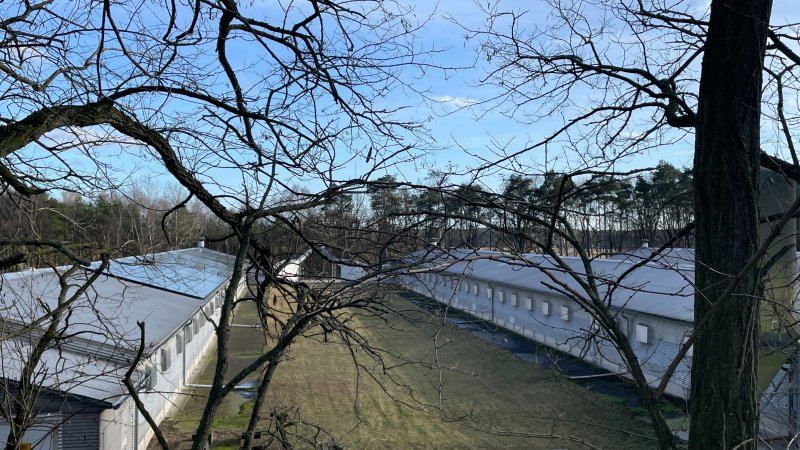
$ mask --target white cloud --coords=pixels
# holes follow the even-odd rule
[[[89,127],[64,127],[53,130],[45,134],[42,139],[47,145],[56,146],[99,145],[116,144],[122,146],[134,146],[143,145],[142,142],[130,137],[116,132],[108,127],[98,126],[91,126]]]
[[[430,98],[439,103],[450,105],[458,108],[462,108],[471,106],[479,102],[478,100],[467,97],[454,97],[446,95],[442,96],[434,96]]]

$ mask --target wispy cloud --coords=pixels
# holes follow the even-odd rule
[[[442,96],[434,96],[430,98],[439,103],[445,104],[459,108],[471,106],[479,102],[478,100],[467,97],[456,97],[446,95]]]
[[[45,134],[42,139],[47,145],[56,146],[97,145],[115,144],[123,146],[137,146],[143,144],[135,139],[121,134],[102,126],[92,126],[90,127],[65,127],[53,130]]]

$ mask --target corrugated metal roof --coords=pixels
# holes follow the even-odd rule
[[[157,345],[200,309],[202,303],[194,298],[102,274],[73,304],[69,319],[69,333],[96,342],[103,342],[111,339],[123,345],[129,341],[138,346],[139,332],[136,321],[143,321],[145,325],[146,344]],[[0,296],[5,318],[23,324],[29,323],[31,319],[44,316],[47,309],[56,309],[60,290],[58,276],[51,270],[36,270],[24,276],[2,277],[2,289]],[[69,296],[77,291],[78,287],[86,283],[91,273],[87,271],[79,271],[70,278]]]
[[[148,255],[123,258],[111,261],[107,271],[117,277],[166,290],[198,298],[205,298],[230,277],[233,265],[234,257],[205,248],[189,248],[185,249]],[[96,261],[91,267],[95,269],[99,267],[100,263]]]
[[[49,349],[43,354],[40,362],[37,366],[36,373],[34,380],[39,386],[59,392],[67,392],[71,394],[111,404],[122,395],[126,395],[127,391],[122,381],[127,368],[100,360],[90,359],[85,355],[64,352],[60,352],[54,349]],[[3,340],[0,344],[0,355],[3,359],[3,363],[0,367],[0,377],[11,380],[19,380],[22,372],[22,364],[30,349],[27,344],[23,344],[16,340]]]
[[[40,381],[43,386],[105,401],[126,393],[121,381],[127,362],[132,360],[139,345],[140,331],[136,322],[145,322],[145,357],[167,340],[199,311],[206,302],[198,300],[207,297],[228,281],[234,258],[201,247],[115,261],[86,291],[75,300],[65,322],[68,326],[60,351],[48,350],[40,367],[47,378]],[[38,269],[0,275],[0,334],[13,335],[36,318],[43,317],[58,306],[60,287],[58,276],[53,269]],[[26,357],[25,347],[41,333],[36,331],[27,336],[0,341],[3,360],[3,377],[18,378],[21,361]],[[69,278],[68,298],[93,275],[91,270],[79,270]],[[67,268],[58,268],[61,273]]]
[[[586,280],[586,272],[579,257],[561,257],[566,267],[559,266],[554,259],[548,256],[536,254],[512,254],[499,252],[477,251],[459,249],[418,252],[410,260],[416,258],[426,267],[438,272],[457,275],[462,274],[484,280],[544,293],[562,295],[557,292],[567,287],[585,293],[575,278]],[[671,267],[667,264],[651,263],[635,269],[619,283],[620,276],[635,265],[632,260],[595,259],[591,263],[599,293],[604,298],[609,297],[613,306],[685,321],[693,321],[694,269],[690,266]]]

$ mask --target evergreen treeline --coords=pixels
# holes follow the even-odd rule
[[[536,177],[514,174],[505,180],[501,192],[492,193],[475,183],[449,188],[431,187],[422,190],[376,189],[370,192],[371,216],[382,242],[396,237],[399,232],[429,242],[436,239],[443,246],[528,251],[539,251],[534,243],[549,244],[562,254],[570,253],[573,247],[560,239],[550,236],[544,223],[549,223],[554,215],[564,221],[554,226],[571,227],[585,249],[592,255],[620,252],[641,246],[645,242],[653,246],[662,245],[671,239],[693,220],[692,169],[679,169],[662,160],[652,172],[626,178],[607,176],[566,177],[555,173]],[[673,241],[672,246],[693,247],[692,236],[687,236]],[[387,176],[380,180],[385,183],[395,182],[395,177]]]
[[[640,246],[644,241],[655,247],[666,242],[693,220],[690,169],[679,169],[663,161],[652,172],[629,178],[598,176],[577,179],[555,174],[534,177],[515,174],[506,179],[500,192],[491,193],[475,183],[452,187],[400,188],[394,176],[381,177],[364,195],[339,195],[323,206],[289,217],[284,221],[258,223],[254,235],[273,252],[269,256],[277,262],[303,252],[310,246],[325,247],[333,254],[346,260],[356,259],[371,264],[401,255],[433,241],[449,247],[467,247],[538,252],[537,245],[551,245],[560,254],[569,254],[573,248],[563,240],[550,236],[544,223],[549,223],[554,212],[574,231],[584,248],[592,255],[625,251]],[[49,248],[23,245],[27,241],[67,243],[78,256],[93,259],[102,251],[114,256],[138,255],[191,246],[204,237],[207,246],[225,252],[234,253],[227,226],[207,212],[199,202],[185,200],[179,188],[135,188],[126,193],[118,192],[102,194],[90,199],[66,192],[60,200],[48,195],[24,197],[8,192],[0,196],[0,239],[16,245],[5,245],[3,257],[24,248],[27,253],[26,262],[9,269],[67,263],[63,256]],[[691,235],[677,241],[672,245],[692,247]]]

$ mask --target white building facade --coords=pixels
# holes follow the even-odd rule
[[[549,257],[531,254],[511,256],[496,252],[448,250],[431,253],[399,280],[406,288],[433,298],[443,305],[463,311],[614,373],[626,376],[629,370],[618,353],[589,315],[568,293],[567,288],[580,292],[580,286],[573,278],[573,274],[584,278],[581,260],[573,257],[561,258],[568,268],[561,267]],[[657,385],[682,344],[691,333],[693,317],[693,292],[690,288],[693,269],[689,267],[653,263],[634,270],[617,285],[616,280],[635,264],[630,260],[596,259],[592,264],[601,298],[608,302],[609,308],[628,337],[646,376],[653,386]],[[691,352],[680,362],[665,391],[672,396],[686,399],[689,395]]]
[[[194,248],[117,260],[81,295],[70,305],[69,318],[63,323],[63,338],[46,351],[36,368],[35,382],[41,389],[36,400],[36,422],[22,439],[37,449],[145,449],[154,433],[138,410],[122,381],[138,350],[141,335],[137,322],[145,323],[144,353],[131,378],[144,405],[156,422],[161,422],[174,407],[181,403],[181,394],[191,381],[191,376],[214,341],[214,322],[218,321],[226,289],[232,276],[233,257],[204,248]],[[51,309],[58,304],[58,294],[63,291],[52,268],[1,275],[3,304],[7,306],[2,317],[2,326],[6,334],[25,329],[31,318],[43,316],[43,304]],[[17,334],[16,338],[3,340],[0,346],[4,363],[0,375],[5,382],[0,397],[5,408],[17,391],[22,367],[36,338]],[[68,297],[91,276],[91,270],[81,270],[69,278]],[[0,440],[6,440],[10,424],[0,421]],[[237,297],[246,289],[245,277],[241,277]]]

